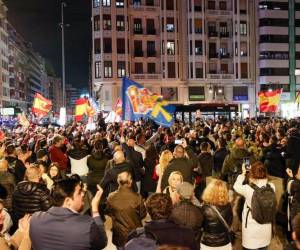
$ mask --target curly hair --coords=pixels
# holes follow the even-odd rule
[[[168,150],[164,150],[161,154],[160,158],[159,159],[159,164],[162,174],[169,163],[173,158],[173,154]]]
[[[154,193],[147,199],[146,204],[146,208],[152,220],[156,220],[165,219],[169,218],[173,208],[172,201],[169,195],[161,193]]]
[[[208,204],[218,206],[223,206],[228,204],[229,202],[229,194],[228,189],[226,183],[220,180],[216,179],[214,179],[208,184],[203,193],[202,198],[203,201]]]

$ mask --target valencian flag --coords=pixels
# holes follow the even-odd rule
[[[280,88],[279,90],[269,91],[262,91],[258,93],[259,99],[259,106],[260,112],[277,112],[280,100],[282,90]]]
[[[174,121],[173,114],[176,108],[172,105],[169,105],[167,101],[163,99],[160,95],[154,94],[146,88],[139,84],[127,78],[123,78],[122,95],[122,116],[123,120],[132,121],[136,121],[142,117],[146,117],[152,119],[158,124],[167,127],[171,127]]]
[[[86,98],[80,98],[75,101],[76,106],[75,107],[75,120],[77,121],[81,121],[84,115],[86,115],[90,117],[94,116],[96,113],[95,109],[91,106],[88,99]]]
[[[40,94],[38,93],[36,93],[34,97],[34,100],[32,110],[33,113],[41,117],[48,115],[48,114],[52,107],[52,101],[47,99]]]

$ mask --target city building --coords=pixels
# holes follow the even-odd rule
[[[238,110],[245,116],[254,116],[255,110],[255,69],[256,52],[255,35],[255,15],[254,0],[224,0],[220,1],[206,0],[190,0],[186,1],[166,0],[93,0],[92,9],[93,31],[93,63],[92,67],[93,79],[93,93],[99,100],[102,109],[107,110],[111,109],[120,95],[122,77],[128,77],[142,84],[153,92],[158,93],[177,106],[177,118],[190,120],[194,117],[196,110],[200,109],[204,115],[225,115],[232,115]]]
[[[296,68],[300,69],[300,0],[295,0],[290,13],[295,15],[295,21],[294,26],[289,30],[289,1],[280,1],[276,0],[260,1],[262,0],[256,2],[255,8],[258,10],[256,26],[257,34],[257,80],[260,90],[269,90],[282,89],[283,91],[281,98],[281,115],[286,116],[291,116],[287,113],[293,113],[298,110],[297,106],[294,102],[295,91],[300,90],[300,76],[296,76],[296,82],[291,81],[290,75],[295,74],[295,72],[290,72],[290,55],[295,56]],[[289,32],[295,31],[295,42],[289,40]]]
[[[1,61],[0,68],[0,75],[1,73],[0,80],[1,85],[0,88],[0,107],[9,107],[10,105],[10,89],[8,75],[9,77],[8,64],[8,46],[7,19],[7,8],[4,4],[2,0],[0,0],[0,51],[1,49],[0,57]]]
[[[26,43],[24,39],[15,29],[9,22],[8,25],[8,39],[9,61],[8,65],[9,69],[9,75],[10,97],[10,106],[18,108],[23,111],[27,111],[28,104],[26,99],[26,95],[28,86],[27,79],[28,79],[27,72],[27,62],[26,47]]]
[[[74,87],[70,84],[66,84],[66,104],[67,115],[72,115],[74,114],[75,102],[78,98],[79,99],[82,93],[83,92],[79,89],[75,87]]]
[[[62,107],[63,107],[62,92],[61,79],[56,77],[52,77],[48,76],[49,86],[49,99],[52,101],[53,105],[52,110],[58,114],[59,114],[61,106]]]

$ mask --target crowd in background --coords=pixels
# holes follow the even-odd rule
[[[272,242],[277,242],[281,249],[300,249],[300,173],[299,165],[300,157],[300,123],[296,120],[270,119],[262,120],[250,119],[229,121],[225,119],[214,120],[198,118],[195,122],[188,124],[178,121],[170,128],[159,127],[149,121],[114,123],[105,124],[103,119],[99,119],[96,131],[89,131],[83,124],[75,124],[64,127],[42,127],[35,125],[25,128],[19,125],[12,129],[1,128],[4,135],[0,141],[0,249],[104,249],[108,241],[104,224],[109,216],[112,221],[112,242],[117,249],[214,249],[218,250],[237,249],[275,249]]]

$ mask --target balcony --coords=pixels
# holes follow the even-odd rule
[[[195,12],[200,11],[202,11],[202,6],[194,6],[194,10]]]
[[[202,28],[197,28],[196,26],[195,31],[195,33],[198,34],[202,34]]]
[[[134,56],[137,57],[143,57],[143,51],[136,50],[138,51],[134,51]]]
[[[133,79],[140,80],[145,80],[149,79],[147,80],[159,79],[161,78],[161,74],[150,74],[144,73],[146,74],[131,74],[131,76]]]
[[[156,29],[153,28],[149,29],[151,28],[147,29],[147,34],[150,35],[156,35]]]
[[[231,58],[231,55],[228,53],[224,54],[220,54],[220,58],[223,59],[227,59]]]
[[[210,79],[234,79],[234,74],[226,73],[227,74],[215,73],[209,73],[208,75],[207,73],[207,78]]]
[[[142,28],[140,29],[134,29],[134,34],[143,34],[143,29]]]
[[[208,37],[218,37],[218,32],[214,31],[208,31]]]
[[[147,52],[147,57],[156,57],[156,51],[150,51],[152,50],[148,51]]]
[[[212,59],[219,58],[218,53],[209,53],[209,59]]]
[[[220,32],[220,38],[228,38],[230,34],[228,33],[230,32]]]

